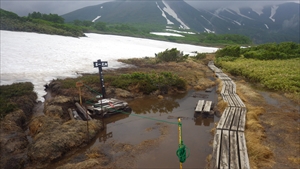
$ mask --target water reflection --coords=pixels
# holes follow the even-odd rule
[[[105,143],[107,139],[111,138],[113,137],[113,133],[112,132],[108,132],[107,134],[107,125],[111,123],[115,123],[115,122],[129,117],[131,112],[125,112],[130,114],[125,114],[119,113],[121,114],[115,114],[108,117],[103,118],[103,121],[104,127],[103,131],[100,132],[98,138],[99,138],[99,142],[101,142]]]
[[[176,108],[180,107],[179,102],[178,104],[177,99],[181,99],[181,98],[185,97],[186,93],[184,94],[179,94],[172,96],[167,96],[162,99],[159,99],[156,97],[151,96],[143,98],[136,99],[130,102],[128,102],[129,105],[136,114],[140,114],[159,113],[170,113]]]
[[[194,115],[194,119],[195,125],[202,126],[200,125],[206,126],[210,126],[211,123],[214,123],[214,115],[209,115],[201,113],[195,113]]]

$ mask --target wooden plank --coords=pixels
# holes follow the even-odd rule
[[[195,111],[198,112],[202,112],[204,103],[204,100],[199,100],[196,107]]]
[[[232,94],[231,93],[232,101],[233,99],[236,105],[236,107],[242,107],[242,104],[238,98],[240,97],[236,94]]]
[[[231,169],[238,169],[239,167],[240,160],[239,158],[238,151],[239,151],[237,139],[237,132],[235,131],[231,131],[229,132],[230,134],[230,149],[229,164]]]
[[[237,134],[239,150],[240,168],[243,169],[250,169],[249,161],[248,156],[246,144],[245,139],[244,132],[238,132]]]
[[[227,102],[229,107],[234,107],[235,105],[232,100],[230,96],[228,95],[230,94],[224,94],[222,95],[225,102]]]
[[[80,104],[76,102],[75,104],[80,113],[84,116],[86,120],[91,120],[93,119],[89,116],[87,112]]]
[[[83,120],[79,115],[76,110],[73,109],[72,111],[73,117],[77,120]]]
[[[235,113],[235,111],[234,107],[231,107],[229,113],[228,111],[228,116],[224,124],[223,129],[228,130],[230,130],[231,125],[233,121]]]
[[[239,131],[244,131],[246,120],[246,112],[247,112],[246,108],[241,108],[240,116],[238,128]]]
[[[240,107],[240,104],[239,101],[235,98],[238,97],[236,94],[229,94],[229,96],[234,104],[236,108],[237,107]]]
[[[227,118],[228,114],[229,110],[230,112],[230,107],[229,107],[225,108],[225,109],[222,114],[221,118],[219,120],[217,127],[217,129],[223,129],[223,127]]]
[[[236,98],[239,102],[240,103],[240,107],[247,107],[245,105],[238,95],[236,93]]]
[[[234,118],[232,122],[232,124],[230,130],[231,131],[237,131],[238,129],[240,116],[241,112],[241,108],[237,107],[232,108],[234,109],[235,113]]]
[[[203,111],[204,112],[210,112],[212,101],[206,101],[205,104]]]
[[[220,148],[221,144],[220,145],[221,139],[221,134],[222,134],[221,130],[217,130],[215,136],[214,135],[213,146],[213,150],[211,162],[211,166],[210,168],[214,169],[218,169],[219,167],[220,152]]]
[[[71,108],[68,108],[68,112],[71,119],[72,120],[74,120],[74,118]]]
[[[222,87],[221,94],[224,94],[225,93],[225,89],[226,87],[224,83],[224,81],[222,81]]]
[[[230,151],[229,146],[230,142],[229,137],[229,131],[227,130],[222,130],[221,144],[220,157],[219,168],[229,168],[229,156]]]

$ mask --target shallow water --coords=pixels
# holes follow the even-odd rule
[[[198,100],[200,99],[211,100],[215,103],[217,102],[216,88],[214,87],[211,92],[199,91],[194,91],[192,90],[187,93],[167,96],[160,100],[153,96],[133,100],[128,102],[132,110],[131,115],[125,114],[118,114],[105,119],[105,130],[101,132],[93,144],[89,148],[93,148],[112,140],[119,142],[136,145],[143,141],[157,138],[160,136],[160,132],[156,124],[157,123],[163,123],[168,126],[169,130],[162,142],[161,142],[154,148],[136,158],[136,168],[177,168],[179,164],[178,158],[176,155],[176,151],[178,148],[178,132],[177,117],[182,117],[182,139],[184,143],[190,150],[190,156],[183,165],[185,168],[203,168],[206,164],[206,157],[212,153],[212,148],[209,144],[213,137],[210,132],[219,118],[215,116],[209,117],[202,116],[194,117],[194,109]]]

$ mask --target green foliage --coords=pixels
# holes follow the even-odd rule
[[[279,44],[273,43],[264,44],[257,46],[241,49],[241,53],[243,54],[245,58],[250,58],[262,60],[266,60],[283,59],[299,58],[300,56],[300,44],[299,44],[292,42],[283,42]]]
[[[107,30],[106,23],[102,22],[96,22],[94,26],[96,30],[103,31]]]
[[[250,58],[254,59],[265,60],[284,59],[299,58],[300,56],[300,44],[299,44],[292,42],[283,42],[279,44],[273,43],[264,44],[256,46],[245,48],[241,48],[237,45],[233,46],[228,46],[224,48],[220,49],[216,52],[216,57],[219,58],[228,56],[231,57],[238,57],[242,55],[246,58]]]
[[[0,17],[3,18],[19,19],[21,18],[16,14],[12,12],[4,10],[0,8]]]
[[[33,87],[32,83],[27,82],[25,83],[17,83],[10,85],[6,85],[0,86],[0,120],[7,114],[19,108],[20,108],[20,105],[18,101],[17,103],[18,98],[25,97],[31,97],[33,96],[36,100],[36,95],[33,91]]]
[[[28,18],[33,19],[40,19],[45,20],[50,22],[63,24],[64,22],[64,18],[59,16],[56,14],[42,14],[39,12],[32,12],[34,13],[29,13],[28,16]]]
[[[200,60],[206,58],[206,53],[197,53],[197,55],[195,56],[189,56],[192,58],[196,60]]]
[[[80,81],[87,85],[98,84],[100,83],[99,76],[97,75],[83,75],[85,76],[81,76],[76,78],[70,78],[60,79],[54,80],[61,83],[61,88],[64,89],[76,88],[76,82]]]
[[[251,59],[239,58],[232,61],[224,61],[223,58],[219,58],[217,64],[223,68],[227,71],[235,75],[240,75],[245,77],[251,81],[260,83],[267,88],[272,90],[279,91],[289,92],[291,93],[300,94],[300,71],[299,66],[300,62],[300,58],[289,59],[281,60],[263,60]]]
[[[145,94],[149,94],[154,91],[159,90],[167,89],[173,87],[177,88],[179,90],[186,90],[186,82],[182,79],[180,78],[176,75],[169,72],[162,72],[158,73],[154,72],[149,73],[139,72],[133,72],[135,73],[127,74],[123,74],[117,77],[111,76],[105,76],[105,80],[113,86],[119,88],[121,88],[127,90],[131,87],[136,87],[137,90]]]
[[[17,15],[11,12],[0,9],[1,15],[1,21],[0,19],[1,30],[21,31],[32,32],[36,32],[50,34],[54,34],[67,36],[71,36],[75,37],[84,36],[84,35],[80,27],[74,26],[75,25],[63,24],[63,18],[62,18],[55,14],[49,14],[49,15],[38,13],[40,12],[34,12],[33,14],[29,14],[30,17],[20,17]]]
[[[219,35],[212,33],[204,33],[200,34],[199,39],[204,42],[207,43],[211,43],[228,44],[250,44],[252,43],[250,38],[247,37],[247,36],[235,34],[219,34]]]
[[[216,55],[217,58],[222,57],[228,56],[235,57],[239,57],[240,55],[240,47],[236,45],[232,46],[227,46],[224,48],[217,50]]]
[[[188,55],[183,55],[183,52],[180,52],[177,48],[176,48],[169,49],[164,50],[166,51],[160,52],[155,56],[158,62],[170,62],[174,61],[178,62],[181,61],[185,61],[188,57]]]

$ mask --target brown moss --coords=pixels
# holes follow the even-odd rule
[[[228,108],[228,103],[223,100],[219,100],[221,101],[218,101],[217,108],[221,114],[222,113],[223,113],[226,108],[227,106]]]

